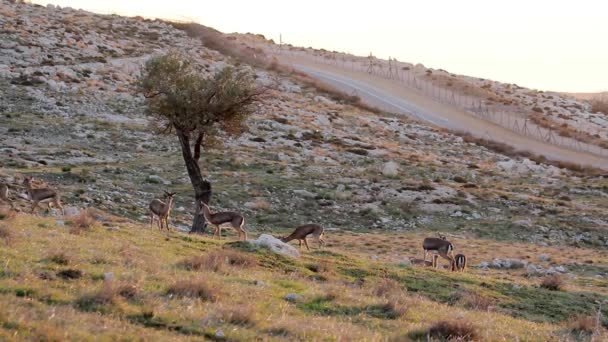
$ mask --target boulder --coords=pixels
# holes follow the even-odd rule
[[[284,298],[286,301],[291,302],[297,302],[302,300],[304,298],[300,295],[295,293],[288,293]]]
[[[255,246],[260,247],[264,247],[269,249],[273,252],[279,254],[291,257],[298,258],[300,255],[298,250],[294,247],[268,234],[263,234],[256,240],[249,241],[249,243]]]
[[[399,169],[399,165],[391,160],[383,165],[382,171],[383,175],[388,176],[397,176],[398,174]]]

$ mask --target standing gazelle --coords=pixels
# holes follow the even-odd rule
[[[166,202],[156,199],[152,200],[149,205],[150,213],[150,226],[153,226],[154,216],[158,217],[159,222],[158,224],[161,231],[163,228],[163,221],[166,229],[170,232],[169,225],[169,218],[172,206],[175,193],[164,191],[164,197],[166,200]]]
[[[248,240],[247,239],[247,232],[243,228],[244,222],[244,218],[241,214],[234,212],[229,211],[223,212],[212,213],[208,205],[201,201],[203,212],[204,219],[214,228],[213,239],[217,234],[220,240],[221,238],[221,225],[225,223],[230,223],[233,228],[237,231],[239,235],[239,240],[242,236],[244,241]]]
[[[32,182],[33,184],[33,177],[25,177],[23,184],[26,188],[30,199],[33,203],[31,211],[32,214],[40,202],[48,202],[49,209],[52,203],[61,209],[62,215],[64,215],[64,210],[61,204],[60,200],[60,196],[58,192],[54,190],[47,187],[41,188],[34,188]]]
[[[437,238],[432,237],[428,237],[423,240],[424,260],[426,261],[427,254],[430,252],[434,252],[438,254],[443,258],[449,261],[451,267],[454,259],[453,252],[454,248],[452,244],[443,237]]]
[[[297,239],[299,243],[300,249],[303,241],[307,249],[307,250],[311,250],[310,249],[307,243],[307,236],[310,235],[316,239],[320,248],[326,243],[323,239],[324,232],[324,228],[322,226],[315,224],[306,224],[296,228],[293,233],[285,237],[280,240],[286,243],[292,240]]]
[[[12,208],[13,204],[10,199],[9,196],[9,188],[7,184],[1,183],[0,184],[0,200],[3,202],[8,202]]]

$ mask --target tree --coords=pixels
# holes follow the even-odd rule
[[[253,105],[259,101],[266,88],[256,86],[251,72],[229,66],[218,71],[212,76],[204,76],[202,68],[191,59],[178,52],[173,51],[162,55],[150,58],[145,64],[139,82],[140,89],[146,99],[148,113],[160,123],[162,133],[175,132],[180,144],[185,165],[194,190],[195,210],[191,233],[205,233],[205,224],[201,209],[201,201],[209,205],[211,197],[211,183],[202,177],[199,161],[204,147],[217,138],[220,131],[236,136],[244,131],[244,119],[254,110]]]

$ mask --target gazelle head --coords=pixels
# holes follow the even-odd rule
[[[27,186],[31,184],[33,180],[33,177],[31,176],[26,176],[23,181],[22,184],[23,185]]]
[[[442,232],[436,232],[437,235],[440,239],[447,240],[447,239],[446,235],[441,233]]]
[[[164,197],[168,199],[172,199],[175,195],[177,193],[173,192],[164,191]]]

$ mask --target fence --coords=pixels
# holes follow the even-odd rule
[[[512,106],[488,106],[483,100],[476,96],[465,95],[445,87],[440,87],[416,74],[412,65],[400,62],[395,59],[383,60],[377,59],[371,55],[367,57],[354,57],[346,54],[328,52],[320,55],[300,50],[276,48],[271,52],[275,54],[296,57],[303,57],[318,63],[330,65],[357,72],[361,72],[391,80],[436,101],[459,108],[469,114],[501,126],[522,135],[530,137],[536,140],[565,147],[572,150],[592,153],[603,157],[608,156],[608,150],[596,145],[585,143],[576,138],[564,137],[551,128],[542,127],[531,122],[528,114]]]

